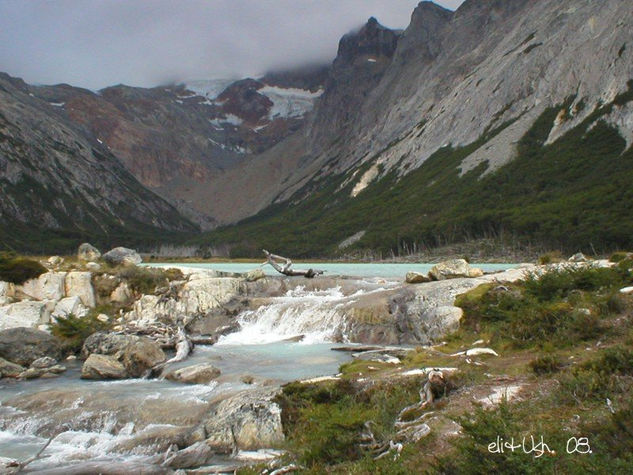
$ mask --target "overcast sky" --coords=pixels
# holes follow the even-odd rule
[[[257,76],[271,69],[318,62],[329,62],[335,57],[338,41],[343,34],[362,25],[372,15],[384,25],[393,28],[406,28],[418,0],[30,0],[0,0],[0,70],[35,84],[69,83],[73,85],[96,89],[120,83],[138,86],[151,86],[189,79],[227,78]],[[441,0],[435,2],[454,10],[464,0]]]

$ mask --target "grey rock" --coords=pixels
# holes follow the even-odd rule
[[[122,335],[113,333],[97,332],[87,338],[82,349],[82,357],[86,358],[93,354],[108,355],[112,356],[123,365],[130,377],[141,377],[149,370],[166,359],[165,354],[157,343],[145,337],[141,337],[133,335]]]
[[[134,250],[123,247],[118,247],[109,251],[102,256],[103,260],[107,262],[112,265],[137,265],[141,263],[142,259],[138,253]]]
[[[46,332],[31,328],[14,328],[0,331],[0,357],[23,366],[29,366],[31,363],[39,358],[48,356],[56,360],[61,359],[61,348],[56,339]]]
[[[84,272],[75,271],[67,273],[65,281],[65,292],[67,297],[71,297],[76,296],[80,298],[83,305],[92,308],[96,306],[96,301],[94,289],[91,280],[93,275],[89,272]]]
[[[48,356],[47,356],[36,359],[32,362],[30,366],[31,368],[42,369],[51,367],[56,365],[57,364],[57,360]]]
[[[77,296],[67,297],[57,302],[53,311],[51,315],[54,318],[65,318],[72,314],[77,317],[84,317],[88,313],[88,309],[82,303],[81,299]]]
[[[80,261],[94,261],[98,260],[101,256],[101,252],[95,247],[88,243],[82,243],[78,249],[77,256]]]
[[[585,256],[584,254],[579,252],[575,254],[568,259],[569,262],[580,263],[589,262],[590,259]]]
[[[113,379],[124,379],[128,377],[128,374],[124,365],[121,363],[113,356],[97,354],[91,354],[82,366],[81,375],[81,379],[92,379],[96,380]]]
[[[57,256],[51,256],[46,261],[49,266],[54,268],[60,266],[64,261],[63,257]]]
[[[50,300],[57,301],[61,299],[65,296],[65,284],[66,272],[48,272],[39,276],[38,278],[29,280],[20,286],[16,286],[16,292],[18,291],[35,300]]]
[[[25,300],[20,302],[10,303],[0,307],[0,330],[4,329],[25,327],[36,328],[50,321],[50,316],[55,304],[55,301],[35,301]]]
[[[440,280],[456,278],[475,277],[481,277],[484,273],[479,269],[471,267],[465,259],[454,259],[447,261],[435,265],[429,272],[429,276],[434,280]]]
[[[88,271],[95,272],[101,270],[101,265],[95,262],[87,262],[85,266]]]
[[[25,369],[23,366],[10,362],[3,358],[0,358],[0,378],[5,377],[12,377],[14,378],[19,376]]]
[[[281,408],[271,400],[278,393],[279,389],[274,388],[254,391],[245,391],[222,401],[213,408],[209,414],[204,425],[207,436],[207,443],[215,450],[221,452],[232,452],[234,441],[231,429],[233,429],[238,448],[242,450],[255,450],[274,446],[282,442],[284,438],[281,422]]]
[[[411,284],[415,284],[429,282],[432,280],[429,276],[428,274],[424,274],[417,272],[407,272],[405,280],[406,282]]]
[[[244,279],[245,278],[247,282],[254,282],[261,279],[265,278],[266,276],[265,272],[260,268],[246,272],[244,275]]]
[[[198,365],[189,366],[170,371],[164,375],[165,379],[177,382],[192,384],[206,384],[220,376],[221,372],[219,369],[208,363],[196,364]]]

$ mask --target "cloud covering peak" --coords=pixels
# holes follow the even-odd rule
[[[307,64],[330,62],[334,58],[340,37],[373,16],[386,26],[405,29],[418,0],[188,0],[184,1],[160,0],[58,0],[54,2],[43,0],[3,0],[0,4],[0,70],[34,83],[49,84],[64,82],[94,89],[120,83],[138,86],[151,86],[188,79],[258,76],[269,70]],[[447,0],[436,2],[454,10],[463,0]]]

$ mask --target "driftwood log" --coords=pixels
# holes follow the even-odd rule
[[[267,259],[267,263],[280,273],[287,276],[303,276],[307,278],[312,278],[325,272],[326,271],[313,269],[301,270],[295,270],[291,269],[292,265],[292,261],[285,257],[273,254],[264,249],[263,251]],[[284,261],[281,263],[276,261]]]
[[[187,335],[183,327],[178,327],[177,340],[175,347],[176,349],[176,355],[170,359],[155,366],[150,370],[150,375],[153,376],[160,374],[164,369],[168,365],[186,360],[192,351],[193,351],[194,345],[190,338]]]

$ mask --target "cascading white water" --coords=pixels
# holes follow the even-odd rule
[[[345,322],[345,306],[365,292],[359,290],[351,295],[344,295],[339,286],[325,290],[307,291],[304,286],[299,286],[294,289],[290,290],[282,297],[273,298],[271,304],[263,306],[254,311],[246,311],[239,315],[238,319],[241,329],[237,332],[221,337],[217,345],[254,344],[264,344],[287,339],[303,335],[302,343],[311,344],[327,342],[331,342],[338,338],[344,339],[344,335],[340,334]]]

